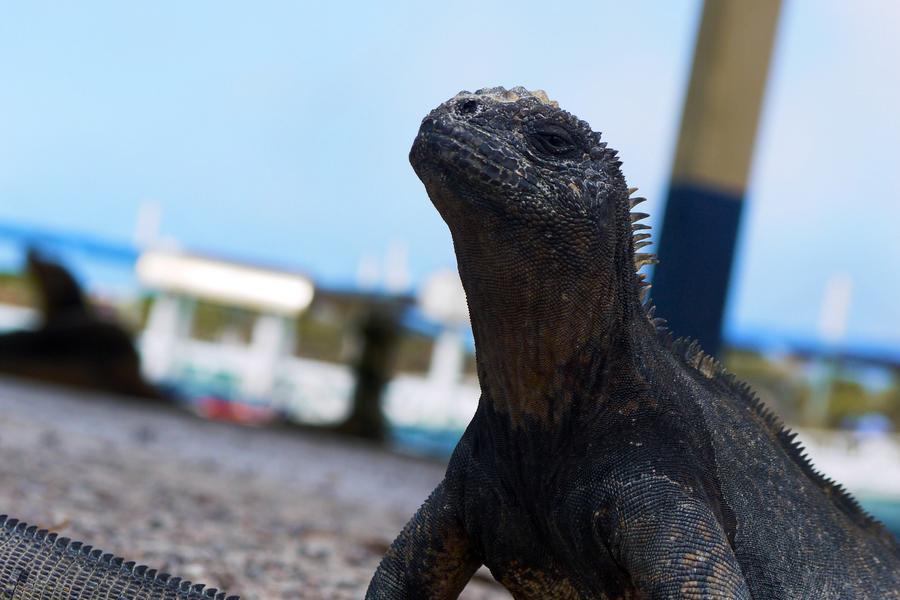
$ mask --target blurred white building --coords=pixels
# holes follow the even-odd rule
[[[148,377],[155,380],[172,379],[179,365],[186,362],[213,363],[230,367],[240,375],[242,395],[252,399],[271,396],[281,360],[291,355],[295,341],[296,319],[312,302],[314,291],[313,281],[303,275],[235,263],[173,251],[149,250],[140,255],[136,269],[141,284],[158,292],[151,306],[146,327],[140,339],[143,367]],[[192,339],[190,333],[197,299],[249,309],[256,313],[249,347],[238,353],[224,345]]]

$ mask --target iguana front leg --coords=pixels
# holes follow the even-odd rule
[[[455,600],[481,563],[464,529],[458,513],[459,505],[456,495],[451,492],[445,479],[435,490],[404,528],[387,552],[370,583],[365,600],[412,600],[416,599],[443,600]]]
[[[748,587],[725,532],[705,498],[697,491],[698,487],[683,484],[665,475],[657,473],[614,483],[614,490],[607,489],[594,514],[596,535],[599,542],[606,546],[613,558],[629,575],[641,598],[655,599],[728,599],[751,600]]]

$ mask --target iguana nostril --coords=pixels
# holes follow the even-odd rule
[[[474,114],[477,111],[479,104],[476,100],[472,99],[466,99],[459,103],[458,108],[459,114],[464,115]]]
[[[432,131],[435,127],[435,120],[429,116],[424,119],[420,127],[424,131]]]

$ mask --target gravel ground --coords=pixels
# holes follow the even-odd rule
[[[442,476],[443,464],[400,456],[369,446],[322,436],[255,429],[203,421],[178,410],[0,378],[0,511],[133,560],[236,594],[246,599],[362,599],[367,583],[387,545]],[[469,600],[510,598],[482,570],[461,596]]]

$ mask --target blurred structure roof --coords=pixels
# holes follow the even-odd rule
[[[290,314],[304,310],[312,302],[314,287],[312,280],[304,275],[179,252],[160,250],[150,250],[142,253],[137,262],[136,271],[140,282],[150,288],[196,297],[268,312]]]

